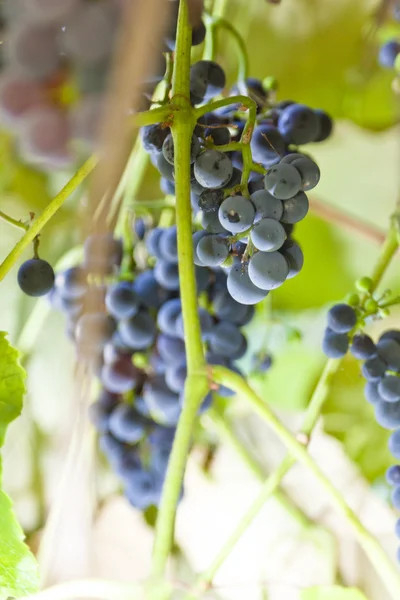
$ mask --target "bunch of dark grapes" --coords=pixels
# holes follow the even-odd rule
[[[365,398],[374,408],[376,420],[381,427],[390,430],[395,430],[389,439],[389,449],[396,459],[400,461],[400,330],[388,330],[382,334],[376,344],[367,334],[360,332],[354,333],[357,322],[357,316],[354,308],[346,304],[337,304],[328,313],[328,327],[325,332],[323,347],[325,354],[330,358],[339,358],[344,356],[349,348],[352,355],[357,359],[362,361],[361,373],[366,380],[364,391]],[[387,477],[389,484],[395,486],[392,495],[392,501],[395,508],[400,510],[400,465],[395,465],[388,470]],[[400,538],[400,519],[396,524],[396,534]],[[400,561],[400,550],[398,556]]]
[[[306,216],[309,206],[306,192],[317,186],[320,176],[319,168],[311,158],[297,151],[296,146],[325,140],[332,132],[332,121],[326,113],[292,102],[274,102],[260,80],[250,78],[245,85],[248,96],[256,101],[258,109],[257,121],[250,144],[253,161],[267,170],[265,176],[251,171],[248,182],[242,181],[243,159],[241,152],[224,151],[223,146],[239,140],[245,126],[245,115],[239,106],[233,105],[209,112],[199,119],[192,136],[191,153],[191,200],[195,218],[196,230],[193,237],[196,264],[200,266],[223,267],[228,271],[227,288],[233,298],[243,304],[256,304],[265,298],[268,293],[299,273],[303,264],[303,255],[300,247],[292,237],[293,226]],[[161,188],[164,193],[173,195],[175,191],[174,174],[174,146],[171,132],[167,126],[160,124],[142,128],[142,143],[161,175]],[[226,77],[222,67],[213,61],[200,61],[191,65],[190,90],[192,103],[196,105],[210,100],[224,90]],[[238,85],[230,93],[238,94]]]
[[[3,0],[0,5],[1,29],[0,125],[15,136],[19,153],[22,159],[43,168],[63,168],[72,165],[77,156],[91,152],[95,146],[97,131],[103,108],[114,48],[120,25],[128,4],[125,0],[12,0]],[[143,96],[143,108],[147,108],[155,88],[164,76],[166,63],[163,52],[173,49],[176,27],[178,2],[169,3],[170,20],[164,39],[157,45],[158,57],[154,71],[142,82]],[[205,26],[201,23],[193,32],[193,44],[201,44],[205,35]]]
[[[52,303],[66,314],[68,331],[76,346],[79,361],[87,361],[99,378],[100,386],[98,398],[89,410],[92,420],[100,435],[100,447],[123,483],[126,495],[131,504],[141,510],[158,504],[177,422],[184,402],[183,392],[186,375],[185,346],[179,287],[176,227],[151,229],[137,245],[141,245],[143,254],[147,249],[147,267],[141,270],[136,267],[130,274],[121,270],[122,247],[120,242],[108,236],[87,238],[83,263],[58,274],[51,296]],[[246,354],[247,341],[240,329],[252,319],[254,308],[238,304],[226,291],[226,276],[222,270],[196,266],[197,290],[207,307],[198,309],[207,361],[238,371],[235,362]],[[211,391],[202,403],[201,413],[213,403]],[[217,393],[225,398],[232,395],[231,390],[220,386]],[[100,246],[108,250],[101,260],[97,251]],[[84,311],[89,298],[91,311]]]

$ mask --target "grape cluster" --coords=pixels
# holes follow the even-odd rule
[[[100,435],[100,446],[115,471],[122,480],[128,500],[139,510],[158,504],[177,422],[184,402],[183,391],[186,375],[185,345],[178,277],[176,227],[153,229],[138,237],[137,243],[147,255],[147,267],[141,270],[136,267],[129,273],[121,269],[122,247],[120,242],[108,236],[92,236],[86,240],[83,263],[58,274],[50,298],[53,305],[67,315],[67,329],[76,346],[80,361],[87,361],[98,376],[101,388],[97,399],[90,409],[91,418]],[[207,307],[198,309],[207,361],[211,364],[226,366],[238,372],[235,362],[246,353],[247,341],[240,329],[251,320],[255,308],[238,304],[226,291],[226,275],[220,268],[196,267],[197,290]],[[199,412],[206,410],[212,403],[211,391],[203,402]],[[217,393],[225,398],[231,396],[233,391],[221,386]],[[98,250],[101,245],[103,252],[100,256]]]
[[[309,204],[306,192],[316,186],[320,177],[319,168],[311,158],[297,151],[297,145],[325,140],[332,132],[332,121],[326,113],[292,102],[273,103],[260,80],[252,78],[246,81],[246,90],[249,97],[256,101],[259,112],[250,145],[253,161],[267,170],[265,176],[252,170],[247,181],[243,180],[243,157],[240,151],[229,151],[229,144],[240,140],[245,127],[245,118],[239,107],[234,104],[207,113],[199,119],[192,135],[190,159],[191,165],[191,199],[196,228],[193,239],[196,266],[222,267],[228,271],[227,286],[230,295],[239,303],[251,305],[262,301],[268,293],[299,273],[303,264],[303,252],[292,236],[294,225],[302,220],[308,212]],[[161,189],[165,194],[175,195],[174,168],[174,143],[169,127],[165,124],[145,126],[141,132],[143,145],[161,175]],[[197,104],[210,100],[224,89],[226,77],[222,68],[214,61],[200,61],[192,64],[190,79],[191,102]],[[238,93],[236,85],[230,93]]]
[[[0,8],[2,28],[0,90],[0,123],[3,129],[9,130],[16,138],[18,150],[23,160],[43,168],[63,168],[71,165],[76,157],[92,151],[95,145],[98,126],[102,113],[112,57],[117,36],[127,2],[122,0],[15,0],[2,0]],[[164,54],[159,53],[155,68],[142,83],[143,95],[143,109],[147,107],[156,86],[164,76],[166,65]],[[178,2],[170,2],[170,20],[164,38],[156,49],[164,53],[174,49]],[[205,35],[205,24],[201,23],[193,31],[193,44],[201,44]]]
[[[400,461],[400,330],[388,330],[382,334],[376,344],[367,334],[360,332],[354,333],[357,323],[357,314],[353,307],[346,304],[338,304],[331,308],[328,314],[328,327],[325,332],[323,343],[323,349],[328,358],[339,358],[344,356],[349,348],[352,355],[357,359],[362,361],[361,373],[366,380],[364,391],[365,398],[374,408],[376,420],[381,427],[394,431],[389,439],[389,449],[396,459]],[[392,495],[392,501],[395,508],[400,510],[400,465],[396,465],[389,468],[387,475],[388,484],[395,486]],[[400,538],[400,519],[396,525],[396,533]],[[400,549],[398,555],[400,561]]]

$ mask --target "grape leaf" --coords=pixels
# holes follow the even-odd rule
[[[12,509],[12,503],[5,493],[0,490],[0,600],[10,597],[18,597],[27,595],[36,591],[38,587],[38,574],[36,562],[28,547],[23,543],[24,535],[22,529],[18,523]],[[7,426],[20,414],[25,390],[25,373],[19,362],[19,354],[9,343],[4,332],[0,332],[0,446],[3,446]]]
[[[301,600],[367,600],[365,595],[359,590],[355,588],[346,588],[339,586],[328,587],[324,586],[323,587],[317,586],[301,591]]]

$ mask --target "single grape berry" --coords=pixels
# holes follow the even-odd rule
[[[379,393],[378,389],[378,385],[379,381],[367,381],[367,382],[364,388],[364,395],[366,399],[370,404],[375,405],[381,402],[382,398]]]
[[[389,370],[397,371],[400,370],[400,344],[396,341],[392,339],[380,339],[377,344],[377,349],[378,355],[386,364]]]
[[[255,213],[255,209],[252,203],[249,199],[239,195],[234,196],[230,196],[223,201],[218,211],[218,215],[221,225],[228,231],[235,234],[240,233],[248,229],[253,224]]]
[[[123,281],[109,287],[107,291],[105,301],[108,312],[117,320],[129,318],[135,315],[139,309],[139,299],[131,282]]]
[[[361,370],[363,375],[367,380],[372,381],[379,381],[385,374],[386,368],[386,364],[378,357],[374,357],[367,360],[362,366]]]
[[[275,197],[281,200],[287,200],[294,197],[301,189],[302,183],[299,171],[291,164],[279,162],[279,164],[270,168],[265,176],[265,188]]]
[[[386,474],[386,480],[388,484],[393,486],[398,485],[400,484],[400,465],[393,465],[387,469]]]
[[[241,264],[236,264],[230,269],[227,280],[227,288],[229,293],[235,301],[236,300],[239,304],[250,305],[257,304],[267,296],[269,292],[258,287],[249,279],[248,266],[245,264],[239,263]]]
[[[289,268],[288,263],[282,254],[276,251],[274,252],[258,252],[253,255],[249,263],[249,275],[250,279],[255,286],[264,290],[271,290],[276,288],[283,284],[286,279],[289,272]]]
[[[212,267],[218,266],[224,262],[228,256],[229,250],[228,240],[220,235],[212,234],[211,235],[202,237],[197,245],[196,252],[201,262],[205,265]]]
[[[391,430],[395,429],[400,427],[400,402],[391,403],[384,401],[379,401],[375,406],[375,416],[376,420],[380,426],[386,429]]]
[[[39,258],[34,258],[24,262],[19,268],[17,278],[20,289],[27,295],[33,297],[37,297],[45,295],[53,288],[55,277],[53,269],[47,261]]]
[[[398,54],[400,54],[400,42],[396,40],[390,40],[383,45],[380,50],[379,55],[379,62],[381,66],[389,69],[394,67],[394,64]]]
[[[224,193],[222,189],[205,189],[200,195],[198,201],[198,205],[201,210],[206,213],[213,212],[217,212],[224,198]]]
[[[282,202],[283,208],[283,213],[281,219],[283,223],[294,224],[299,222],[304,219],[308,212],[309,208],[309,202],[306,194],[302,191],[300,191],[292,198],[287,199]]]
[[[280,222],[273,219],[264,218],[257,222],[254,226],[250,234],[251,239],[255,247],[259,250],[267,252],[276,251],[282,247],[286,239],[286,233]]]
[[[356,314],[353,308],[346,304],[337,304],[330,309],[327,316],[328,327],[337,333],[347,333],[353,329],[356,323],[357,319]]]
[[[194,163],[194,175],[198,183],[205,188],[220,188],[227,184],[231,178],[233,173],[233,166],[229,157],[224,153],[214,149],[207,149],[198,156]]]
[[[387,402],[392,403],[400,401],[400,377],[392,375],[385,375],[378,384],[378,391],[383,400]]]
[[[346,333],[338,333],[328,328],[327,328],[324,335],[322,347],[324,353],[328,358],[335,359],[345,356],[348,350],[349,345],[349,341],[348,337]]]
[[[364,334],[356,334],[353,338],[350,350],[353,356],[357,359],[362,360],[366,360],[375,356],[376,356],[377,350],[375,345],[372,339],[368,335]]]

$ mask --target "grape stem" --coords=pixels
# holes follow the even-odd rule
[[[26,224],[19,220],[17,220],[11,217],[2,211],[0,211],[0,219],[1,219],[16,227],[25,231],[29,230],[29,225]]]
[[[175,113],[171,128],[175,149],[176,216],[181,300],[186,346],[187,377],[185,383],[183,408],[177,427],[164,485],[156,524],[152,566],[153,579],[157,582],[163,578],[173,540],[175,516],[190,446],[191,437],[199,407],[209,388],[205,364],[198,313],[197,295],[193,251],[191,222],[192,218],[192,211],[190,199],[190,152],[191,138],[195,123],[195,114],[190,104],[189,78],[191,43],[191,30],[189,26],[187,0],[181,0],[179,10],[177,32],[176,57],[173,76],[171,102],[179,106],[179,110]]]
[[[0,266],[0,281],[4,278],[23,252],[28,246],[36,238],[47,223],[61,207],[67,199],[93,170],[97,163],[97,158],[92,155],[82,166],[55,198],[50,202],[43,212],[33,223],[7,256]]]
[[[285,458],[280,465],[267,479],[257,497],[213,561],[209,568],[199,577],[194,589],[194,598],[202,590],[207,588],[218,570],[248,527],[270,497],[275,494],[285,475],[296,462],[296,458],[293,453]],[[374,538],[359,521],[356,515],[349,509],[338,491],[322,476],[313,468],[314,473],[323,485],[336,506],[347,518],[354,530],[359,541],[371,558],[372,562],[395,599],[400,597],[400,578],[397,570]],[[306,411],[302,426],[297,436],[304,441],[304,446],[308,445],[313,430],[318,420],[330,390],[331,383],[342,363],[341,359],[329,359],[326,363],[316,387],[313,393]],[[392,218],[390,228],[381,249],[371,277],[372,281],[371,294],[377,289],[389,265],[399,246],[399,241],[397,237],[397,218],[395,214]],[[252,402],[253,406],[265,421],[270,423],[270,412],[266,405],[244,382],[248,389],[240,388],[240,394]],[[238,375],[225,373],[226,380],[224,384],[233,389],[232,375],[236,380]],[[215,377],[216,367],[213,371]],[[275,427],[276,433],[280,434]]]

